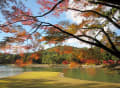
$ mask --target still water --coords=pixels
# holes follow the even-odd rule
[[[24,70],[25,69],[14,66],[4,65],[0,65],[0,78],[2,78],[10,76],[14,76],[14,75],[22,73]]]
[[[109,82],[120,83],[120,71],[111,71],[107,69],[99,68],[79,68],[75,69],[63,68],[54,67],[50,68],[45,68],[41,67],[43,68],[37,67],[31,67],[21,68],[13,66],[7,66],[3,65],[5,66],[0,66],[0,78],[5,77],[11,76],[22,73],[22,72],[35,71],[49,71],[53,72],[51,71],[59,72],[63,72],[65,77],[76,78],[76,79],[87,80],[96,81]]]

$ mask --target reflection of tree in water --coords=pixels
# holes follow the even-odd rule
[[[94,68],[87,68],[86,71],[90,76],[92,76],[96,75],[96,69]]]
[[[120,72],[116,70],[104,69],[104,73],[106,73],[107,75],[116,76],[114,75],[119,73]]]
[[[66,68],[61,71],[64,73],[65,73],[69,70]]]

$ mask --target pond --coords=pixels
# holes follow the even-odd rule
[[[82,68],[72,69],[66,68],[50,67],[29,67],[21,68],[13,66],[0,66],[0,77],[4,77],[11,76],[18,74],[22,72],[35,71],[46,71],[63,72],[65,77],[76,78],[76,79],[87,80],[96,81],[109,82],[120,83],[120,70],[118,71],[111,71],[107,69],[99,68]]]
[[[17,66],[5,65],[0,65],[0,78],[11,76],[15,76],[14,75],[22,73],[24,70],[23,68],[15,67]]]

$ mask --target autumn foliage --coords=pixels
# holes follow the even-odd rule
[[[25,50],[19,52],[20,59],[19,57],[16,61],[16,64],[23,66],[29,64],[31,64],[33,59],[37,60],[40,59],[40,53],[36,53],[36,51],[41,49],[42,48],[36,49],[37,46],[46,44],[51,45],[55,45],[64,43],[69,39],[74,38],[78,40],[97,47],[102,48],[99,50],[94,51],[92,48],[87,51],[85,49],[77,50],[74,51],[74,49],[70,47],[65,46],[61,48],[55,48],[51,51],[53,52],[53,51],[57,53],[56,56],[59,55],[72,55],[69,59],[70,67],[76,67],[79,63],[90,64],[100,64],[99,60],[102,59],[102,55],[97,55],[98,53],[103,54],[107,51],[117,57],[120,58],[119,52],[120,54],[120,52],[117,48],[113,40],[114,36],[111,36],[109,24],[111,24],[117,28],[120,29],[119,21],[119,17],[115,15],[119,13],[119,9],[115,7],[114,8],[112,7],[108,9],[107,7],[101,4],[90,3],[90,1],[88,0],[41,0],[37,0],[37,4],[40,6],[38,15],[34,15],[34,11],[33,13],[32,10],[24,6],[23,3],[19,3],[15,0],[8,0],[12,3],[8,6],[1,8],[1,11],[4,16],[6,22],[3,22],[3,24],[0,24],[0,30],[5,33],[12,34],[12,35],[5,39],[4,40],[1,44],[1,50],[6,52],[10,48],[6,47],[3,47],[3,45],[7,45],[6,46],[10,44],[12,47],[12,43],[18,44],[22,46],[22,43]],[[78,17],[80,16],[81,20],[81,22],[77,24],[75,23],[67,23],[63,22],[59,23],[51,23],[47,22],[44,18],[48,18],[48,21],[50,17],[57,17],[61,16],[61,12],[63,15],[67,10],[67,12],[71,11],[70,15],[74,14],[73,18]],[[28,51],[30,50],[35,52],[32,54],[25,60],[26,58],[23,51],[29,52]],[[108,58],[111,60],[105,60],[101,63],[108,64],[112,64],[116,63],[110,59],[112,58]],[[103,40],[98,39],[100,34],[103,38],[104,36]],[[68,64],[68,62],[64,61],[63,60],[63,64]],[[29,42],[30,44],[31,42],[30,46],[27,46]],[[10,3],[5,3],[8,4]],[[7,8],[10,7],[9,9]],[[106,28],[108,29],[103,29]]]
[[[76,62],[70,62],[69,67],[71,68],[75,68],[79,66],[80,65]]]

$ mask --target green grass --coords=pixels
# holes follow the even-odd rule
[[[62,73],[56,72],[26,72],[22,73],[22,74],[11,77],[4,78],[0,79],[0,88],[120,88],[120,84],[115,83],[111,83],[101,82],[90,81],[75,79],[64,77],[60,77],[60,74]]]

